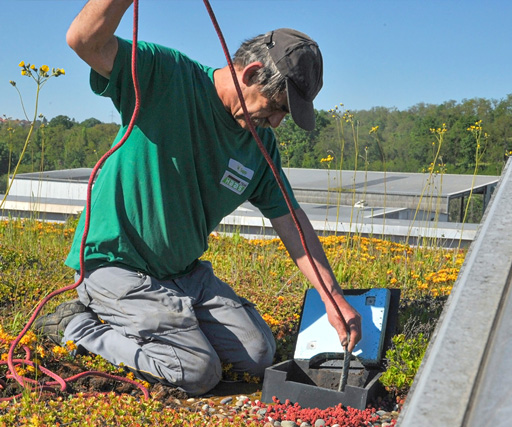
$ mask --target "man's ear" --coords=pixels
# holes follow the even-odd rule
[[[252,79],[257,71],[265,66],[260,62],[252,62],[245,67],[242,72],[242,81],[246,86],[250,86],[252,83]]]

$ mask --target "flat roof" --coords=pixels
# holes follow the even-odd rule
[[[421,195],[429,181],[429,173],[421,173],[384,172],[370,171],[344,171],[320,169],[305,169],[285,168],[284,170],[294,190],[316,190],[324,191],[328,188],[336,192],[340,187],[344,190],[357,190],[358,193],[363,192],[371,194],[406,195]],[[449,174],[432,175],[430,184],[434,190],[430,189],[436,196],[449,197],[483,187],[496,184],[499,180],[500,176]]]
[[[429,174],[425,173],[382,172],[374,171],[344,171],[320,169],[283,168],[294,190],[321,191],[337,191],[340,187],[344,190],[354,190],[370,194],[407,195],[411,196],[421,195],[429,182]],[[449,197],[468,192],[473,188],[473,192],[479,188],[497,184],[500,176],[451,174],[443,174],[441,175],[432,175],[429,192],[434,192],[436,196]],[[43,179],[50,181],[58,181],[87,183],[92,172],[91,168],[70,169],[18,174],[15,179],[24,180],[28,179],[35,180]]]
[[[89,179],[93,169],[91,168],[76,168],[74,169],[70,169],[36,172],[17,174],[15,178],[17,180],[39,180],[43,179],[47,181],[63,181],[67,182],[71,181],[75,181],[87,183]]]

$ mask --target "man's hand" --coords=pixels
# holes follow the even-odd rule
[[[362,339],[361,318],[359,313],[347,302],[343,296],[337,292],[330,293],[331,294],[343,317],[346,324],[346,328],[343,322],[339,317],[338,313],[328,297],[323,297],[323,300],[326,307],[326,312],[330,323],[337,331],[341,343],[344,348],[348,345],[348,352],[352,352],[355,346]],[[347,340],[347,329],[349,333],[349,340]]]

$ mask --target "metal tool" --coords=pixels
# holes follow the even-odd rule
[[[343,369],[339,385],[338,390],[339,391],[343,392],[348,381],[348,377],[350,368],[351,352],[348,351],[348,345],[344,347],[344,356]]]

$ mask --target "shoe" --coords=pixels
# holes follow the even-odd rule
[[[89,310],[86,306],[81,303],[78,298],[73,300],[67,301],[59,305],[53,313],[38,317],[34,323],[34,327],[35,331],[47,337],[57,345],[61,345],[64,332],[68,324],[76,315]]]

